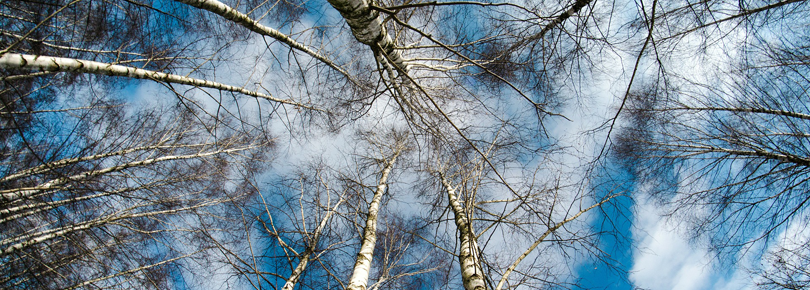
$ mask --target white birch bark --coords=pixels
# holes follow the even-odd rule
[[[119,215],[114,215],[83,222],[68,226],[56,228],[40,232],[28,234],[2,240],[0,243],[4,248],[1,253],[3,256],[11,254],[21,249],[40,243],[56,238],[60,237],[72,232],[98,227],[123,219],[162,215],[168,215],[190,210],[211,205],[222,202],[222,200],[215,200],[183,208],[141,213],[130,213]]]
[[[127,270],[123,271],[110,275],[89,280],[83,282],[70,287],[65,290],[79,289],[85,286],[90,285],[102,281],[118,277],[119,276],[128,275],[132,274],[152,268],[157,267],[164,264],[169,263],[190,257],[199,253],[203,251],[202,250],[194,252],[169,259],[152,264],[146,265],[132,269]]]
[[[387,161],[383,170],[368,210],[368,214],[363,234],[361,247],[356,260],[347,290],[365,290],[367,287],[371,264],[376,241],[377,218],[382,197],[386,189],[389,175],[400,152],[398,149],[391,158]]]
[[[383,23],[383,19],[379,11],[372,9],[370,1],[364,0],[327,0],[335,9],[339,11],[350,27],[355,38],[362,43],[368,45],[375,51],[380,51],[386,54],[390,63],[404,72],[408,73],[408,66],[401,54],[400,50],[396,49],[394,41],[388,33]]]
[[[0,68],[9,69],[16,69],[39,70],[51,72],[74,72],[125,77],[150,80],[209,88],[225,91],[234,92],[309,109],[315,108],[289,100],[276,98],[270,95],[233,86],[207,80],[131,67],[86,60],[48,56],[41,56],[12,53],[7,53],[0,56]]]
[[[186,155],[176,155],[166,156],[131,162],[101,169],[87,171],[71,176],[51,180],[37,186],[31,187],[10,189],[0,191],[0,195],[4,200],[11,201],[31,196],[40,192],[47,190],[60,188],[63,185],[71,181],[84,179],[89,177],[101,175],[130,168],[144,166],[160,162],[175,160],[198,158],[221,154],[241,151],[247,148],[237,148],[235,149],[220,150],[209,152]]]
[[[165,146],[158,144],[160,145],[131,148],[118,151],[94,155],[63,159],[43,164],[27,169],[22,170],[16,173],[0,178],[0,182],[7,182],[16,179],[46,172],[69,165],[81,162],[101,159],[114,156],[120,156],[139,151],[151,150],[163,148],[176,147],[181,147],[179,146]],[[203,144],[198,145],[203,147]]]
[[[285,284],[281,290],[293,290],[309,262],[312,256],[312,251],[311,253],[308,248],[303,254],[299,262],[288,279],[286,280]]]
[[[108,191],[93,195],[83,196],[50,202],[41,202],[30,204],[26,204],[0,209],[0,216],[5,216],[0,219],[0,224],[15,220],[41,212],[49,210],[68,204],[79,202],[85,200],[89,200],[129,191],[131,190],[128,188],[126,189],[112,191]],[[142,187],[131,189],[136,190]],[[10,215],[10,214],[15,213],[17,214]]]
[[[345,76],[352,80],[351,75],[328,58],[316,52],[304,45],[296,41],[289,36],[282,33],[270,27],[260,24],[259,22],[221,2],[216,0],[174,0],[182,3],[211,12],[234,22],[258,34],[271,37],[293,48],[309,55],[336,70]]]
[[[477,241],[464,209],[459,200],[454,188],[444,175],[440,174],[441,181],[447,192],[450,207],[454,214],[455,221],[457,228],[460,241],[459,260],[464,288],[467,290],[482,290],[486,289],[483,270],[480,263]]]
[[[309,262],[311,260],[317,246],[321,233],[328,223],[329,220],[340,204],[344,200],[340,199],[336,204],[333,209],[326,213],[319,224],[314,231],[313,236],[305,251],[301,254],[301,259],[296,267],[293,271],[283,287],[282,290],[293,290]]]

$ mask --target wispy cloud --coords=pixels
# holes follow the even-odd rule
[[[661,217],[662,209],[652,201],[642,200],[637,205],[637,211],[634,219],[637,226],[633,231],[633,237],[636,242],[637,249],[633,256],[633,263],[629,276],[630,280],[637,288],[654,290],[659,289],[688,290],[699,289],[754,289],[747,277],[746,270],[739,265],[732,269],[724,269],[719,267],[711,252],[702,247],[691,244],[683,234],[683,230],[676,225],[667,222],[665,218]]]

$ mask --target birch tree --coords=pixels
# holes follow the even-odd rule
[[[317,162],[306,166],[298,170],[294,177],[286,178],[276,183],[279,187],[271,194],[262,194],[261,199],[261,209],[258,216],[260,231],[273,246],[265,248],[256,257],[265,265],[273,265],[261,268],[262,275],[272,275],[282,279],[274,284],[283,289],[317,288],[331,278],[322,272],[330,270],[328,257],[330,253],[347,249],[351,236],[344,234],[336,220],[338,215],[345,212],[349,189],[343,185],[335,171],[321,162]]]
[[[543,263],[543,259],[563,259],[554,253],[561,249],[566,252],[593,250],[591,234],[576,224],[579,217],[618,196],[614,194],[586,205],[584,196],[570,200],[561,194],[565,189],[558,175],[544,180],[540,174],[523,176],[526,182],[521,184],[522,188],[515,196],[499,197],[492,190],[498,187],[498,179],[481,158],[467,146],[459,146],[455,151],[438,154],[448,161],[429,167],[441,193],[446,197],[445,205],[435,210],[448,212],[449,218],[455,225],[455,239],[456,249],[451,253],[458,262],[460,278],[464,289],[504,289],[526,287],[551,287],[555,284],[564,284],[566,274],[548,263]],[[487,149],[487,158],[493,161],[503,158],[501,150],[510,151],[494,145]],[[494,239],[509,239],[507,243],[495,242]],[[514,233],[509,235],[499,236],[502,231]],[[507,245],[509,250],[498,248]],[[423,189],[431,192],[437,188]],[[575,243],[579,246],[566,248]]]
[[[656,61],[652,68],[654,81],[628,88],[625,98],[628,124],[618,136],[617,157],[629,164],[641,182],[649,185],[652,195],[669,206],[668,215],[687,222],[692,238],[709,242],[707,246],[726,261],[738,261],[738,254],[747,253],[764,262],[751,264],[752,272],[772,278],[781,275],[767,272],[783,266],[771,267],[766,260],[771,254],[756,249],[764,245],[777,246],[806,232],[807,200],[806,182],[807,156],[807,62],[797,60],[807,57],[807,33],[790,28],[806,25],[799,15],[807,11],[807,3],[802,1],[727,3],[723,1],[691,11],[688,5],[677,3],[660,4],[655,21],[656,26],[650,27],[650,42],[655,48],[649,53]],[[701,74],[685,75],[675,61],[685,47],[701,47],[696,56],[707,61]],[[713,54],[715,49],[727,49],[729,57]],[[794,260],[784,255],[802,253],[782,251],[779,259]]]
[[[447,193],[448,201],[453,213],[458,233],[460,247],[458,256],[464,288],[473,290],[478,289],[486,289],[483,269],[481,266],[481,260],[477,238],[470,223],[470,219],[467,218],[468,212],[463,208],[452,184],[441,174],[441,182]]]
[[[372,197],[368,205],[367,213],[361,237],[361,243],[347,288],[352,290],[359,289],[367,289],[370,270],[371,265],[377,240],[377,228],[380,206],[384,194],[388,185],[389,177],[397,159],[403,150],[403,144],[396,144],[390,156],[382,158],[383,166],[380,172],[380,176]]]
[[[130,287],[171,288],[170,275],[178,261],[209,250],[212,246],[202,238],[196,219],[224,203],[249,196],[251,192],[240,191],[242,181],[229,177],[229,168],[235,167],[261,142],[239,135],[206,140],[204,127],[194,124],[195,117],[169,109],[126,113],[115,102],[70,110],[26,113],[35,115],[28,128],[20,129],[18,134],[5,137],[9,153],[2,156],[8,173],[3,177],[2,218],[2,261],[6,268],[2,281],[3,287],[9,289],[39,288],[43,289]],[[182,248],[175,243],[196,240],[201,243]],[[75,120],[65,113],[75,114]],[[235,186],[235,192],[226,188]]]
[[[673,23],[689,9],[657,3],[570,1],[429,2],[337,0],[323,2],[182,0],[72,1],[0,3],[0,66],[2,70],[3,136],[17,145],[4,148],[7,162],[25,165],[2,167],[3,222],[21,224],[3,232],[3,250],[16,264],[19,251],[41,251],[72,233],[118,238],[104,231],[114,226],[154,244],[169,244],[177,233],[195,247],[104,273],[76,274],[102,262],[63,268],[78,276],[51,288],[171,286],[178,276],[215,281],[231,287],[364,289],[421,285],[483,289],[532,288],[575,284],[574,273],[560,265],[577,262],[573,252],[597,252],[585,214],[608,200],[590,192],[588,181],[568,171],[570,161],[593,153],[563,141],[561,130],[573,117],[563,114],[564,104],[590,102],[587,88],[598,78],[605,54],[637,54],[636,68],[655,46],[668,44],[654,35],[660,7]],[[317,177],[294,187],[266,176],[284,175],[283,166],[275,167],[263,157],[275,152],[273,138],[294,155],[320,150],[323,136],[344,155],[329,158],[363,160],[309,171],[300,176],[321,176],[324,168],[353,178],[322,183]],[[153,98],[174,109],[147,115],[137,122],[115,115],[92,117],[112,113],[106,106],[120,106],[121,112],[137,111],[138,89],[153,86]],[[139,130],[122,128],[78,142],[48,130],[50,121],[79,112],[75,126],[56,126],[62,132],[103,132],[119,118]],[[27,270],[21,262],[4,285],[22,288],[47,269]],[[393,142],[351,137],[357,131],[378,137],[392,128],[399,133]],[[458,260],[457,266],[411,254],[417,249]],[[71,95],[96,95],[97,103],[68,107]],[[127,278],[170,265],[188,272],[167,270],[135,281]],[[587,134],[612,134],[615,120],[609,120]],[[47,214],[72,217],[64,223],[32,217]],[[390,189],[392,173],[403,178],[397,193]],[[385,148],[355,159],[358,148]],[[183,229],[166,229],[177,220],[189,220]],[[445,276],[437,285],[424,282],[429,275]],[[173,132],[167,142],[150,130]],[[128,248],[109,249],[110,256],[124,255]],[[224,270],[206,274],[201,264]],[[150,225],[139,227],[121,222],[134,220]],[[171,249],[160,247],[148,254],[158,255]],[[401,208],[386,208],[387,201],[395,201]],[[37,119],[37,114],[53,114],[58,117]],[[85,188],[99,183],[112,189]],[[70,204],[93,204],[64,210]],[[176,118],[184,122],[150,121]],[[301,162],[282,155],[282,161]]]

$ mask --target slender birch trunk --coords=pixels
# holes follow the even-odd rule
[[[70,287],[65,290],[79,289],[85,286],[93,284],[102,281],[125,275],[130,275],[139,272],[144,271],[148,269],[158,267],[164,264],[170,263],[190,257],[199,253],[204,250],[194,252],[155,263],[138,267],[136,268],[123,271],[110,275],[89,280],[80,283]]]
[[[290,100],[277,98],[270,95],[220,83],[207,80],[131,67],[86,60],[48,56],[42,56],[12,53],[0,54],[0,68],[9,69],[16,69],[39,70],[51,72],[72,72],[116,76],[150,80],[209,88],[225,91],[234,92],[282,103],[315,110],[314,108]]]
[[[231,149],[186,155],[174,155],[155,158],[131,162],[101,169],[88,171],[71,176],[51,180],[37,186],[31,187],[10,189],[6,190],[0,190],[0,195],[4,201],[12,201],[31,196],[44,191],[52,189],[57,189],[71,181],[79,180],[136,167],[145,166],[165,161],[189,159],[206,157],[220,154],[238,152],[248,148],[237,148]]]
[[[282,290],[293,290],[309,262],[312,256],[313,252],[307,249],[302,255],[301,259],[296,267],[290,276],[286,281],[285,285],[283,286]]]
[[[119,220],[153,216],[176,214],[177,213],[207,206],[222,202],[222,200],[214,200],[182,208],[158,211],[139,213],[129,213],[121,215],[115,215],[96,219],[75,224],[70,226],[66,226],[52,229],[41,232],[26,234],[19,236],[5,239],[0,242],[3,248],[0,254],[3,256],[11,254],[24,248],[63,236],[69,233],[99,227]]]
[[[156,145],[131,148],[113,152],[73,158],[62,159],[57,161],[49,162],[27,169],[19,171],[19,172],[0,178],[0,182],[8,182],[19,178],[26,177],[55,170],[55,169],[81,162],[96,160],[116,156],[122,156],[134,152],[152,150],[164,148],[171,148],[182,147],[178,145],[167,146],[162,144],[163,143]],[[199,144],[199,146],[214,145],[212,144]]]
[[[341,198],[336,204],[331,211],[327,212],[316,229],[310,242],[307,246],[307,248],[302,254],[299,263],[293,271],[283,287],[282,290],[292,290],[297,283],[305,269],[315,252],[321,233],[328,223],[328,221],[336,210],[342,201]]]
[[[387,161],[383,170],[374,194],[372,201],[369,205],[368,214],[363,234],[361,248],[358,254],[349,284],[346,290],[365,290],[367,287],[371,264],[376,241],[377,218],[382,197],[387,187],[387,180],[396,160],[400,153],[398,148],[389,161]]]
[[[133,187],[128,187],[111,191],[106,191],[92,195],[82,196],[54,201],[39,202],[26,204],[0,209],[0,216],[4,216],[0,220],[0,224],[20,219],[37,213],[46,211],[60,207],[69,204],[74,204],[83,201],[114,195],[141,190],[156,186],[161,183],[153,183],[155,182],[143,186]]]
[[[555,223],[554,226],[548,228],[540,237],[509,266],[503,275],[496,287],[495,290],[501,290],[505,285],[510,275],[517,267],[521,262],[524,259],[541,243],[550,235],[566,224],[576,219],[583,214],[595,208],[600,206],[618,195],[612,195],[589,207],[581,210],[572,216],[558,223]]]
[[[456,224],[460,241],[459,260],[464,288],[467,290],[482,290],[486,289],[483,270],[480,263],[477,241],[465,211],[459,200],[454,188],[444,175],[440,174],[441,181],[447,192],[449,205],[454,214]]]

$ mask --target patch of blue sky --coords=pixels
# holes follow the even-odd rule
[[[634,211],[635,203],[632,196],[635,189],[635,177],[623,166],[613,163],[607,163],[595,172],[594,177],[590,182],[596,200],[602,199],[615,194],[621,194],[592,212],[589,223],[592,229],[597,235],[596,244],[603,252],[588,257],[577,266],[576,273],[580,280],[579,288],[588,289],[633,289],[628,274],[633,264],[633,254],[635,245],[633,237]]]
[[[155,35],[162,43],[171,43],[176,41],[182,43],[184,39],[183,34],[186,32],[181,29],[169,29],[174,27],[178,27],[187,20],[192,10],[195,11],[195,8],[172,0],[153,0],[152,4],[152,8],[163,13],[149,13],[149,24],[154,25],[154,29],[159,29],[162,33]]]
[[[186,290],[193,289],[189,284],[184,275],[185,271],[181,265],[175,265],[174,263],[169,266],[168,271],[171,283],[172,289],[177,290]]]

